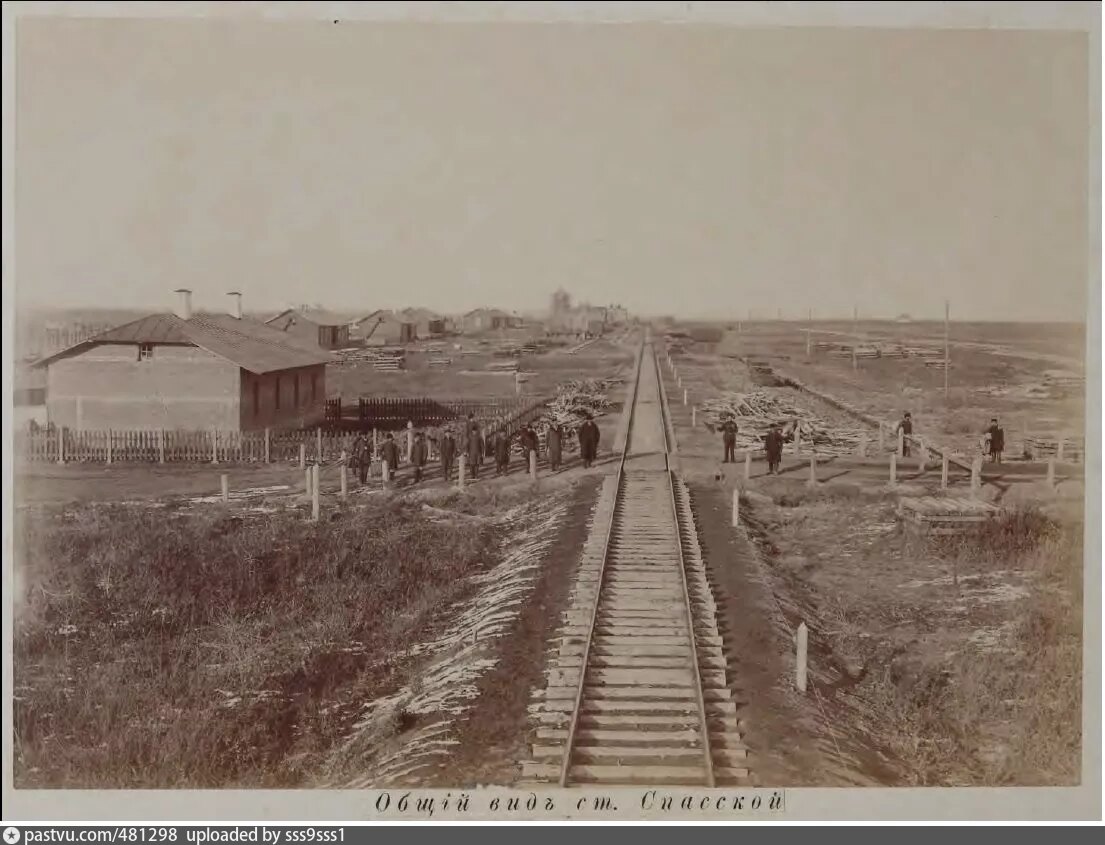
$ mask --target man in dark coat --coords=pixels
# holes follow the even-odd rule
[[[448,483],[451,479],[451,475],[456,456],[456,441],[452,432],[450,429],[445,429],[440,442],[440,458],[442,466],[444,479]]]
[[[600,437],[600,430],[589,413],[584,423],[580,426],[578,434],[582,461],[585,468],[590,468],[597,455],[597,449]]]
[[[1004,430],[999,424],[997,418],[992,418],[990,425],[986,432],[989,439],[989,455],[992,461],[1000,464],[1004,447]]]
[[[371,449],[366,437],[362,434],[358,434],[352,445],[351,454],[351,459],[358,472],[359,484],[364,485],[367,481],[367,475],[371,458]]]
[[[520,441],[524,455],[524,460],[525,466],[528,471],[530,451],[536,453],[539,451],[539,439],[532,425],[528,424],[521,431]]]
[[[559,472],[562,456],[562,442],[563,432],[561,427],[558,423],[554,422],[548,428],[546,436],[546,442],[550,467],[553,472]]]
[[[768,464],[768,471],[772,474],[776,474],[780,465],[783,449],[783,436],[777,424],[772,424],[765,438],[765,451]]]
[[[738,432],[738,427],[731,414],[727,414],[724,421],[721,426],[723,440],[724,454],[723,463],[735,462],[735,451],[736,435]]]
[[[414,483],[419,483],[422,479],[423,468],[428,459],[428,447],[423,432],[420,431],[415,433],[415,437],[411,450],[411,462],[413,470]]]
[[[387,474],[384,480],[389,481],[393,478],[399,462],[399,451],[394,439],[394,435],[388,432],[385,442],[380,450],[380,456],[387,468]]]
[[[913,424],[910,412],[905,412],[903,417],[896,429],[896,434],[901,431],[902,443],[902,456],[910,456],[910,438],[913,432]]]
[[[472,479],[478,478],[479,468],[483,460],[485,447],[485,440],[479,425],[470,414],[467,432],[466,455]]]
[[[500,476],[509,473],[509,467],[511,443],[510,437],[501,429],[495,432],[492,437],[492,447],[496,468],[496,474]]]

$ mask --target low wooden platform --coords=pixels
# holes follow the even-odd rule
[[[999,515],[1001,511],[998,507],[982,501],[965,498],[931,496],[902,498],[899,502],[897,514],[908,528],[926,533],[937,534],[951,534],[958,533],[976,528]]]

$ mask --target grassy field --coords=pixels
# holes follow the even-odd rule
[[[799,606],[812,634],[815,694],[825,702],[828,732],[838,731],[842,742],[858,731],[893,759],[897,782],[903,785],[1060,785],[1077,783],[1080,775],[1081,703],[1082,559],[1080,520],[1056,521],[1031,508],[1011,512],[983,532],[956,539],[920,541],[905,534],[893,524],[893,503],[855,488],[838,488],[813,494],[798,490],[775,494],[770,505],[758,499],[751,519],[777,580],[777,591]],[[846,522],[856,527],[843,535],[836,527]]]
[[[332,513],[330,520],[312,525],[293,512],[244,517],[214,509],[186,515],[139,507],[89,505],[29,512],[21,525],[22,592],[15,623],[15,778],[19,787],[170,787],[295,786],[303,781],[359,714],[362,703],[401,682],[389,660],[424,629],[435,612],[464,595],[468,577],[487,566],[491,537],[478,521],[446,525],[431,521],[416,504],[397,501],[366,504]]]

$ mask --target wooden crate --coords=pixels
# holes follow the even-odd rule
[[[897,514],[908,529],[931,534],[954,534],[978,528],[1001,513],[998,507],[982,501],[962,498],[929,496],[904,498],[899,501]]]

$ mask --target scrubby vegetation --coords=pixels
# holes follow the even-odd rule
[[[338,512],[331,521],[313,525],[294,512],[238,516],[219,511],[184,515],[160,509],[88,506],[30,514],[21,528],[21,573],[26,592],[16,611],[14,650],[15,676],[14,728],[16,785],[22,787],[167,787],[292,786],[302,783],[318,760],[351,725],[363,701],[401,683],[389,655],[402,649],[438,610],[464,594],[467,575],[485,566],[493,538],[482,522],[437,524],[415,503],[383,502]]]

